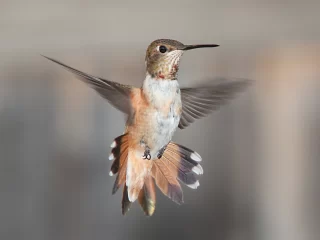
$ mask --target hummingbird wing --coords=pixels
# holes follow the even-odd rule
[[[113,106],[126,114],[130,115],[131,107],[130,94],[133,87],[128,85],[125,85],[97,77],[91,75],[78,70],[67,65],[57,60],[41,55],[44,57],[64,67],[69,71],[73,73],[80,79],[84,82],[88,84],[94,89]]]
[[[234,95],[247,87],[251,81],[249,80],[239,80],[235,81],[223,82],[211,87],[189,88],[181,88],[182,111],[181,118],[179,124],[180,130],[185,128],[195,121],[195,120],[206,116],[234,97]]]

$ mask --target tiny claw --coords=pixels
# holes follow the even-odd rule
[[[143,156],[141,157],[144,159],[150,160],[151,159],[150,150],[148,149],[146,149]]]

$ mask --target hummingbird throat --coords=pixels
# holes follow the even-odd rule
[[[171,52],[165,56],[159,58],[159,59],[152,61],[147,62],[147,73],[149,73],[152,78],[159,80],[176,80],[177,78],[179,67],[179,62],[181,57],[183,53],[184,52],[180,50],[176,50]]]

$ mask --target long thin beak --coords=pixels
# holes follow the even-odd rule
[[[200,44],[198,45],[185,45],[179,50],[189,50],[199,48],[210,48],[217,47],[220,45],[214,44]]]

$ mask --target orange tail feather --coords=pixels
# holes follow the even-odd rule
[[[145,160],[135,151],[130,151],[130,146],[128,136],[129,135],[125,134],[116,138],[112,145],[113,149],[109,159],[114,160],[111,168],[110,175],[117,174],[113,189],[113,194],[119,189],[121,185],[125,183],[123,191],[122,206],[122,213],[125,214],[129,210],[131,203],[138,199],[141,206],[147,216],[151,216],[155,212],[156,195],[154,182],[164,194],[178,204],[183,204],[183,193],[179,181],[194,189],[199,186],[199,182],[196,178],[196,175],[202,174],[203,170],[200,164],[201,158],[199,154],[187,148],[172,142],[169,143],[161,158],[154,160]]]

